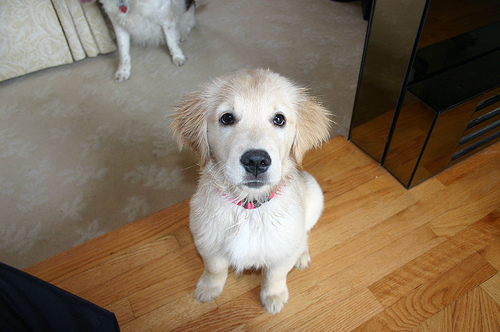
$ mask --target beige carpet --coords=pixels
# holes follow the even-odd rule
[[[360,2],[333,2],[325,0],[247,1],[206,0],[197,13],[198,24],[182,47],[189,61],[180,69],[172,64],[166,48],[132,48],[132,75],[130,80],[121,84],[114,83],[112,78],[118,61],[118,53],[85,60],[69,65],[48,69],[0,83],[0,261],[22,268],[187,198],[193,193],[198,178],[194,157],[187,151],[180,153],[167,128],[170,121],[165,117],[182,96],[194,90],[203,82],[217,75],[242,68],[269,68],[310,87],[311,92],[324,101],[325,106],[335,113],[337,125],[332,132],[332,136],[347,135],[351,116],[367,23],[362,18]]]

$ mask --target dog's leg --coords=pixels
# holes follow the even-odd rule
[[[296,259],[291,259],[278,266],[266,267],[263,271],[261,282],[261,289],[260,298],[262,303],[267,311],[272,314],[276,314],[280,312],[285,304],[287,303],[289,295],[286,283],[288,272],[292,269],[296,262]]]
[[[195,295],[196,299],[201,302],[208,302],[216,298],[221,294],[228,275],[228,263],[225,259],[216,257],[204,257],[203,259],[205,264],[204,271],[197,284]]]
[[[295,268],[299,270],[300,270],[304,269],[308,267],[311,261],[310,253],[309,252],[309,248],[307,244],[306,247],[304,251],[299,257],[295,265]]]
[[[117,40],[120,60],[119,65],[114,78],[117,83],[125,81],[130,77],[131,71],[130,43],[130,34],[119,26],[115,24],[113,24]]]
[[[324,199],[322,190],[315,178],[305,171],[301,171],[301,175],[304,181],[305,186],[306,190],[304,195],[305,203],[305,209],[306,231],[310,231],[318,221],[323,211],[324,207]]]
[[[193,4],[189,9],[182,14],[179,20],[178,29],[179,29],[180,39],[179,37],[180,42],[184,42],[186,41],[189,34],[193,27],[195,26],[196,22],[194,14],[195,14],[195,5]]]
[[[186,58],[183,53],[179,45],[179,38],[175,22],[167,22],[162,26],[165,36],[167,45],[170,53],[172,57],[172,60],[175,65],[180,66],[184,64],[186,60]]]

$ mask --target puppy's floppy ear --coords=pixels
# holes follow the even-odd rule
[[[194,92],[184,97],[180,104],[174,111],[174,120],[171,125],[175,136],[181,149],[186,146],[193,150],[198,155],[200,162],[200,166],[204,167],[207,163],[209,159],[209,147],[207,135],[207,121],[206,114],[207,106],[205,102],[202,93],[198,92]]]
[[[329,139],[329,133],[330,123],[329,112],[314,98],[310,96],[302,89],[300,100],[297,105],[297,124],[296,133],[292,149],[292,153],[296,162],[300,165],[305,154],[309,150],[314,147],[318,147],[323,142]]]

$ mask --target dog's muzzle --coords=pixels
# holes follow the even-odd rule
[[[246,172],[253,175],[255,180],[258,180],[260,174],[265,173],[268,169],[272,162],[270,155],[264,150],[257,149],[259,150],[248,150],[241,156],[240,161]]]

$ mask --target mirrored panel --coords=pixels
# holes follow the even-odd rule
[[[406,187],[412,187],[443,170],[457,160],[473,153],[473,148],[492,144],[500,139],[500,112],[496,113],[496,105],[500,100],[500,94],[494,93],[500,84],[500,0],[436,0],[399,2],[396,7],[394,2],[377,0],[369,30],[351,126],[350,139],[384,166]],[[488,116],[480,125],[474,123]]]
[[[392,0],[377,0],[368,29],[364,58],[351,125],[350,139],[378,161],[381,161],[403,85],[419,29],[426,4],[426,0],[410,0],[398,2],[396,6]]]

